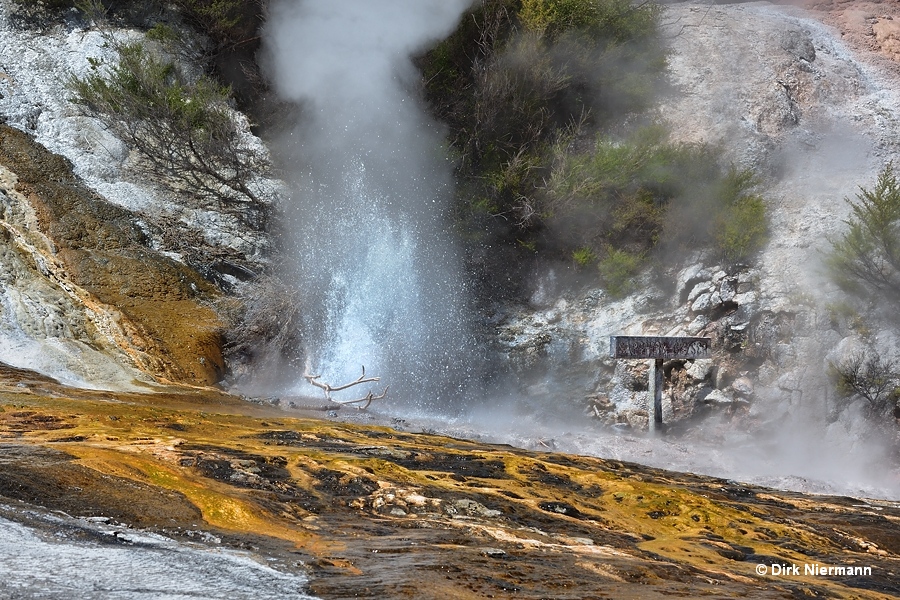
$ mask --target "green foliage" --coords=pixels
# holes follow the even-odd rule
[[[894,411],[898,401],[897,386],[900,374],[895,363],[885,359],[878,353],[867,354],[859,352],[839,363],[829,362],[828,372],[843,403],[859,396],[866,400],[872,416],[878,418],[886,416]]]
[[[233,212],[253,226],[263,227],[265,206],[252,188],[252,178],[268,169],[267,159],[256,150],[244,145],[236,123],[228,110],[229,92],[207,77],[189,79],[172,62],[158,56],[139,43],[117,44],[118,62],[105,68],[94,65],[93,72],[83,78],[73,77],[70,82],[74,102],[82,106],[87,114],[99,118],[114,132],[143,155],[145,170],[175,187],[217,202],[220,209]]]
[[[482,0],[452,35],[419,60],[426,82],[426,96],[440,118],[450,124],[453,144],[460,154],[459,173],[466,182],[459,187],[482,205],[493,205],[495,215],[531,233],[543,226],[545,214],[540,197],[555,142],[577,123],[606,121],[644,106],[664,66],[664,54],[655,38],[658,10],[649,4],[636,7],[620,0]],[[510,231],[509,242],[521,235]],[[472,214],[463,206],[461,214]]]
[[[605,288],[612,297],[622,297],[631,291],[634,287],[634,278],[638,274],[643,263],[644,256],[609,247],[605,256],[600,261],[598,265],[599,272]]]
[[[256,33],[261,21],[263,1],[247,2],[239,0],[175,0],[175,4],[184,16],[201,31],[214,40],[217,46],[221,48],[239,45],[256,39]]]
[[[737,262],[746,260],[761,247],[767,238],[768,230],[765,203],[762,197],[748,191],[757,185],[754,174],[751,170],[740,171],[732,167],[724,179],[717,213],[713,221],[715,229],[714,234],[715,245],[727,262]]]
[[[571,153],[566,139],[555,145],[553,165],[549,179],[543,191],[544,211],[552,221],[565,223],[570,245],[591,247],[597,252],[611,243],[614,247],[632,246],[644,251],[654,246],[666,231],[670,206],[674,200],[686,195],[691,181],[713,179],[708,154],[702,147],[668,143],[666,130],[656,125],[638,130],[626,139],[615,140],[599,135],[592,151]]]
[[[583,267],[589,265],[597,260],[597,256],[591,248],[587,247],[582,247],[572,251],[572,258],[577,265]]]
[[[869,293],[889,291],[896,293],[900,292],[900,187],[894,174],[892,164],[888,164],[880,174],[875,187],[871,190],[860,187],[856,202],[848,200],[852,213],[846,222],[848,229],[839,239],[833,242],[833,248],[828,260],[829,271],[833,279],[846,290],[861,295]]]
[[[705,146],[669,143],[666,130],[658,125],[640,129],[622,140],[599,135],[592,151],[572,152],[568,139],[562,139],[554,148],[553,168],[542,195],[541,210],[547,220],[566,234],[564,243],[570,252],[586,247],[598,255],[610,247],[637,256],[644,256],[660,243],[670,246],[715,247],[727,261],[746,260],[766,240],[767,222],[763,198],[751,192],[757,184],[752,171],[722,170],[716,162],[711,150]]]
[[[178,42],[179,35],[177,31],[169,25],[162,23],[157,23],[146,32],[147,39],[152,41],[157,42],[166,47],[170,47]]]
[[[524,27],[550,38],[556,38],[562,34],[573,30],[583,32],[594,38],[603,38],[619,43],[630,40],[647,38],[655,31],[659,8],[656,4],[646,3],[636,6],[629,0],[523,0],[519,17]]]
[[[620,193],[624,190],[642,188],[663,194],[672,194],[677,186],[683,169],[691,167],[690,163],[707,159],[700,147],[667,143],[667,130],[659,126],[650,126],[638,130],[627,139],[617,140],[599,135],[592,151],[581,153],[570,153],[564,140],[555,147],[556,158],[554,167],[546,190],[556,198],[587,198],[594,199]]]

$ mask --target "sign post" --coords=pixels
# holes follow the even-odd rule
[[[623,336],[610,336],[610,354],[611,358],[634,359],[649,359],[649,392],[648,403],[649,431],[654,434],[662,424],[662,392],[664,383],[663,360],[709,358],[711,339],[700,337]]]

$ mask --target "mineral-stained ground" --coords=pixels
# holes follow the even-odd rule
[[[0,503],[8,520],[21,513],[9,508],[23,503],[82,517],[97,517],[177,539],[219,539],[221,546],[249,550],[287,570],[308,572],[311,593],[324,598],[700,598],[880,598],[900,596],[900,503],[780,492],[735,482],[580,456],[532,452],[374,426],[364,427],[311,418],[298,418],[209,389],[171,387],[150,395],[69,389],[34,373],[5,367],[0,374]],[[804,566],[871,567],[871,575],[804,575]],[[800,575],[757,575],[759,565],[799,565]]]

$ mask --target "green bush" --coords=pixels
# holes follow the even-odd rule
[[[93,72],[84,77],[73,77],[70,82],[74,102],[82,106],[86,113],[99,119],[143,157],[142,168],[179,190],[185,190],[198,197],[216,202],[219,209],[232,212],[254,227],[264,227],[266,206],[252,186],[251,180],[268,169],[267,158],[254,148],[246,147],[241,138],[241,133],[228,107],[229,91],[204,76],[193,79],[186,77],[173,62],[162,58],[139,43],[117,44],[118,62],[110,66],[94,65]]]
[[[452,35],[419,60],[426,81],[425,94],[438,116],[450,125],[452,142],[458,153],[463,205],[476,197],[480,206],[493,206],[504,227],[511,221],[530,235],[544,224],[540,189],[549,172],[552,149],[558,138],[578,123],[600,123],[642,108],[666,61],[655,36],[658,11],[653,4],[634,6],[620,0],[482,0]],[[520,239],[523,233],[510,231],[508,242]],[[463,207],[460,214],[473,212]]]
[[[639,272],[643,263],[643,256],[610,247],[604,257],[600,260],[598,267],[601,279],[607,292],[613,297],[621,297],[633,290],[635,277]]]
[[[680,210],[679,205],[693,198],[697,181],[715,181],[718,176],[717,168],[704,147],[669,143],[664,127],[653,126],[640,129],[627,138],[615,140],[599,135],[592,151],[572,152],[565,141],[555,146],[553,165],[549,179],[543,191],[543,212],[552,223],[563,223],[569,247],[589,246],[597,253],[609,245],[619,248],[628,247],[643,253],[657,244],[665,234],[676,237],[669,228],[673,211]]]
[[[746,260],[761,247],[767,238],[768,227],[767,223],[765,203],[762,197],[749,191],[757,185],[753,172],[749,170],[740,171],[732,167],[724,179],[716,216],[713,220],[715,245],[725,261],[734,263]]]
[[[175,0],[174,4],[178,7],[182,15],[200,31],[211,38],[219,49],[241,45],[249,42],[256,43],[258,29],[261,24],[266,0],[257,0],[249,2],[238,0]]]
[[[598,17],[596,7],[597,3],[592,0],[522,0],[522,6],[519,16],[524,26],[529,29],[543,33],[552,30],[563,31],[575,28],[590,28],[596,26]]]
[[[548,37],[554,39],[567,32],[576,31],[582,32],[596,39],[604,39],[614,44],[652,37],[655,31],[660,10],[658,5],[651,3],[636,5],[629,0],[522,0],[519,17],[524,27]]]
[[[668,132],[662,126],[649,126],[638,130],[626,139],[615,140],[603,135],[598,136],[592,151],[570,153],[565,139],[555,147],[554,167],[547,185],[547,192],[556,198],[594,198],[603,197],[630,188],[644,187],[664,193],[671,193],[673,184],[679,177],[681,168],[694,159],[698,148],[687,145],[668,144]]]
[[[839,363],[829,362],[828,373],[834,384],[840,400],[839,404],[844,405],[851,400],[858,397],[866,400],[871,416],[880,419],[893,414],[898,404],[898,381],[900,381],[900,372],[894,362],[883,358],[880,354],[859,352]]]
[[[856,202],[847,200],[851,207],[851,216],[846,222],[848,229],[840,238],[833,242],[833,248],[827,263],[832,277],[843,289],[859,295],[888,291],[900,294],[900,189],[891,163],[880,173],[875,187],[871,190],[860,187]]]
[[[584,267],[596,261],[597,257],[593,250],[588,247],[582,247],[572,251],[572,258],[577,265],[581,267]]]
[[[662,242],[667,247],[716,248],[725,261],[734,262],[748,259],[766,239],[767,225],[765,201],[752,191],[757,184],[752,172],[719,167],[710,149],[704,146],[669,142],[666,130],[659,126],[641,128],[622,140],[599,135],[592,151],[572,152],[567,139],[555,146],[552,172],[542,194],[541,213],[551,226],[566,233],[559,241],[568,254],[585,247],[600,256],[611,247],[632,256],[645,256]],[[610,264],[622,262],[624,256],[614,255]]]

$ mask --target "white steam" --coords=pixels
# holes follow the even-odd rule
[[[281,1],[274,5],[266,32],[269,72],[280,97],[301,107],[299,125],[285,136],[284,148],[296,188],[286,228],[296,250],[295,278],[303,291],[306,342],[312,368],[334,385],[358,377],[361,364],[392,387],[392,396],[426,407],[442,396],[441,405],[459,392],[470,375],[471,345],[466,318],[466,294],[459,255],[447,231],[446,208],[452,191],[451,170],[440,130],[425,114],[414,90],[419,78],[411,57],[452,32],[471,0]]]

